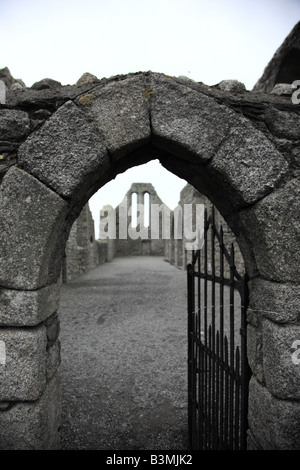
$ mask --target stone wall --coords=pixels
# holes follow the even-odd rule
[[[180,219],[181,223],[180,232],[183,234],[181,239],[174,239],[174,225],[172,232],[173,237],[169,240],[165,240],[165,259],[178,267],[186,269],[187,264],[191,261],[192,255],[192,251],[186,248],[186,243],[192,241],[185,236],[184,229],[184,216],[183,214],[185,205],[192,205],[192,210],[191,214],[193,220],[188,222],[194,232],[196,228],[196,204],[204,205],[207,211],[207,218],[211,215],[213,205],[206,196],[202,195],[192,186],[188,184],[181,190],[179,203],[177,209],[181,209],[182,215]],[[218,231],[222,225],[223,232],[223,240],[226,247],[229,252],[232,244],[234,245],[235,259],[235,264],[237,271],[242,275],[245,271],[244,260],[235,236],[215,206],[214,208],[215,225]],[[215,264],[216,274],[219,272],[219,244],[216,238],[215,241],[216,265]],[[230,272],[228,263],[224,264],[224,275],[228,277]],[[211,243],[208,243],[208,259],[211,260]],[[174,223],[174,210],[172,213],[173,225]],[[212,268],[208,264],[208,271]]]
[[[6,90],[15,90],[22,89],[26,87],[25,83],[20,79],[16,79],[11,75],[10,70],[6,67],[2,69],[0,69],[0,80],[4,82],[5,84]]]
[[[1,226],[0,249],[0,339],[1,343],[0,378],[0,449],[52,449],[59,447],[60,394],[59,365],[59,324],[58,319],[59,281],[64,247],[71,227],[90,197],[119,173],[157,157],[164,167],[188,182],[215,205],[237,238],[249,277],[248,340],[248,357],[252,373],[249,396],[249,449],[299,450],[300,432],[300,386],[299,359],[300,247],[300,183],[300,108],[291,101],[291,93],[279,94],[247,91],[241,84],[225,81],[213,87],[182,77],[173,77],[151,72],[141,72],[64,87],[54,81],[43,81],[34,87],[8,91],[5,103],[0,105],[0,216]]]
[[[170,219],[170,224],[169,237],[162,238],[162,227],[163,221],[162,212],[160,212],[159,223],[159,239],[151,238],[151,217],[149,227],[145,228],[142,224],[136,228],[138,239],[132,239],[128,234],[128,229],[126,239],[120,238],[119,216],[120,212],[120,205],[114,209],[110,206],[104,206],[100,212],[100,231],[108,230],[104,226],[103,221],[105,221],[108,215],[113,213],[116,223],[116,237],[101,240],[107,251],[105,260],[110,261],[115,257],[124,256],[152,256],[154,255],[163,256],[165,260],[178,267],[185,269],[191,258],[191,250],[186,250],[186,243],[192,240],[186,238],[184,232],[184,219],[182,211],[180,234],[183,236],[179,239],[175,239],[174,234],[174,211],[170,211],[168,208],[158,196],[153,186],[148,183],[133,183],[131,187],[126,194],[122,203],[127,214],[130,214],[130,209],[132,194],[137,193],[141,212],[143,219],[144,206],[143,197],[145,193],[150,194],[150,205],[155,204],[166,209],[165,220]],[[178,207],[184,209],[184,205],[188,205],[192,206],[192,215],[193,221],[189,222],[194,232],[196,217],[196,205],[201,204],[205,206],[209,217],[211,213],[212,204],[206,196],[200,194],[193,186],[187,184],[180,193],[180,198]],[[217,209],[214,206],[216,227],[223,227],[223,237],[225,245],[229,250],[233,243],[235,247],[235,264],[239,273],[243,273],[245,269],[244,265],[244,261],[235,236]],[[131,219],[130,215],[126,219],[126,229],[130,225]],[[229,267],[224,265],[224,274],[229,276]],[[216,240],[215,247],[217,252],[219,246]],[[208,250],[208,256],[210,253],[210,244]],[[82,223],[79,219],[77,219],[77,223]],[[123,215],[125,210],[121,209]],[[215,268],[218,269],[217,263]],[[70,236],[72,236],[72,230]]]
[[[99,240],[95,240],[94,221],[88,204],[86,204],[78,217],[72,226],[69,237],[66,244],[64,262],[62,268],[62,278],[63,282],[67,282],[77,277],[107,260],[107,244]]]
[[[115,240],[108,240],[109,246],[109,259],[121,256],[164,256],[165,242],[160,233],[158,240],[151,236],[151,230],[153,225],[151,217],[151,206],[156,205],[160,207],[164,206],[164,208],[168,213],[170,211],[157,194],[152,184],[148,183],[133,183],[131,187],[126,194],[121,204],[114,209],[111,206],[105,207],[100,211],[100,233],[107,229],[102,227],[104,219],[107,215],[108,211],[113,212],[116,223],[116,229]],[[128,228],[131,224],[132,220],[130,213],[132,202],[132,196],[134,193],[137,197],[137,208],[138,226],[134,229],[132,234],[129,233]],[[144,195],[149,194],[149,225],[145,226],[144,221],[144,213],[146,209],[144,202]],[[126,237],[122,238],[124,236],[120,233],[125,230]],[[162,212],[158,221],[162,222]]]
[[[156,204],[167,208],[167,214],[170,218],[170,238],[163,239],[161,228],[160,230],[159,239],[151,239],[151,220],[146,232],[147,238],[132,239],[128,235],[126,239],[119,239],[119,206],[115,209],[110,206],[102,208],[100,212],[100,223],[107,214],[107,210],[114,211],[116,219],[116,239],[109,238],[101,240],[95,240],[94,221],[88,204],[85,205],[72,227],[66,245],[64,263],[62,269],[62,282],[68,282],[100,264],[110,261],[115,257],[124,256],[164,256],[165,260],[184,270],[191,258],[191,251],[186,249],[186,244],[189,240],[184,236],[183,223],[183,217],[181,217],[181,228],[182,238],[174,239],[174,211],[170,211],[157,194],[153,186],[148,183],[133,183],[122,201],[126,201],[127,213],[130,207],[131,197],[133,193],[139,194],[140,206],[142,206],[144,192],[150,194],[150,204]],[[193,221],[190,226],[195,230],[195,208],[197,204],[205,205],[209,217],[212,205],[208,198],[201,194],[192,186],[187,184],[180,193],[179,207],[184,208],[185,203],[193,206]],[[216,227],[222,226],[225,246],[229,249],[233,242],[235,246],[235,263],[239,273],[244,273],[244,262],[235,237],[218,210],[214,206]],[[127,226],[132,222],[129,215],[126,221]],[[229,268],[225,266],[225,275],[229,275]],[[137,233],[146,228],[142,226],[137,228]],[[162,226],[162,216],[159,220],[160,229]],[[210,257],[210,244],[207,253]],[[218,243],[214,246],[218,251]]]

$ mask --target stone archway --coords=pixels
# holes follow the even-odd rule
[[[168,77],[162,74],[148,72],[115,77],[83,85],[42,90],[23,90],[9,93],[7,103],[0,109],[0,128],[13,144],[1,157],[4,166],[0,188],[1,237],[0,242],[0,319],[1,363],[0,421],[1,425],[0,448],[55,449],[57,445],[60,408],[58,320],[56,314],[59,302],[59,280],[63,250],[70,228],[83,206],[98,189],[127,168],[158,158],[166,168],[187,181],[214,203],[237,237],[250,279],[249,337],[248,354],[253,375],[250,386],[249,407],[249,448],[276,449],[296,449],[299,441],[299,367],[292,357],[299,331],[299,184],[299,112],[287,97],[250,93],[230,83],[211,88],[184,78]]]

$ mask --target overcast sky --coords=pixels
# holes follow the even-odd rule
[[[184,75],[194,80],[213,85],[224,79],[238,79],[250,90],[262,74],[266,65],[294,26],[300,19],[300,0],[0,0],[1,44],[0,68],[8,67],[15,78],[21,78],[27,87],[44,78],[52,78],[59,81],[64,85],[75,83],[84,72],[90,72],[100,78],[140,71],[161,72],[171,76]],[[100,208],[105,204],[118,205],[133,182],[151,182],[164,202],[172,209],[177,205],[180,191],[186,183],[163,169],[157,160],[144,166],[136,167],[121,175],[103,188],[90,201],[97,232]]]

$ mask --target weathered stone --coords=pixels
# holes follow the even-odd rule
[[[282,83],[277,83],[270,92],[272,94],[282,96],[291,96],[294,90],[292,84]]]
[[[238,93],[246,91],[246,89],[245,85],[241,82],[237,80],[223,80],[217,85],[219,89],[230,92],[234,93]]]
[[[156,75],[152,77],[151,85],[148,89],[149,98],[151,106],[151,115],[152,137],[153,143],[160,148],[182,158],[191,160],[196,163],[203,163],[210,159],[227,135],[231,127],[238,123],[238,116],[227,107],[219,104],[213,99],[169,77],[161,77]]]
[[[0,411],[5,411],[12,406],[11,403],[12,402],[8,402],[2,401],[4,402],[0,402]],[[1,413],[0,415],[1,417]]]
[[[275,322],[284,323],[298,322],[300,318],[300,289],[299,285],[273,282],[260,278],[251,280],[249,283],[250,295],[250,303],[247,311],[253,311],[260,315],[270,319]]]
[[[53,89],[61,87],[62,85],[60,82],[49,78],[46,78],[34,83],[31,87],[31,89],[38,90],[49,89]]]
[[[13,83],[10,89],[13,91],[16,90],[23,90],[24,87],[23,87],[21,83],[15,82],[17,83]]]
[[[266,319],[263,323],[263,353],[264,375],[267,387],[274,396],[283,399],[300,400],[300,369],[299,365],[300,347],[300,325],[286,325],[284,326],[278,325]]]
[[[104,261],[101,257],[104,253],[100,255],[98,242],[95,239],[95,228],[92,214],[88,204],[86,204],[73,224],[66,243],[64,261],[63,259],[62,278],[63,282],[68,282],[72,279],[95,267],[99,264],[105,262],[106,257],[104,257]]]
[[[30,118],[33,120],[39,120],[39,121],[48,119],[51,115],[52,113],[46,109],[42,109],[42,108],[40,109],[35,111],[31,113],[30,114]]]
[[[10,70],[6,67],[1,69],[0,70],[0,80],[3,81],[8,89],[11,89],[12,86],[17,83],[21,85],[22,87],[26,87],[25,86],[24,82],[20,79],[15,79],[11,74]]]
[[[4,328],[0,330],[0,340],[4,343],[5,347],[6,357],[5,364],[0,364],[0,401],[30,401],[38,399],[45,387],[46,383],[46,331],[44,326],[35,328],[19,329]]]
[[[80,92],[78,88],[79,87],[67,85],[62,87],[52,88],[48,88],[40,90],[29,88],[25,88],[22,90],[8,90],[6,94],[6,105],[10,108],[25,109],[36,110],[40,108],[48,109],[52,113],[56,111],[58,107],[62,105],[69,100],[76,98]],[[90,85],[86,85],[88,88]]]
[[[57,372],[59,365],[60,367],[61,359],[61,345],[59,340],[52,345],[47,350],[47,354],[46,373],[47,381],[51,380]]]
[[[247,447],[247,451],[260,450],[261,450],[255,441],[255,439],[250,429],[248,429],[247,432],[247,441],[246,445]]]
[[[98,81],[98,78],[94,75],[90,73],[86,72],[88,73],[84,73],[76,83],[77,86],[81,86],[86,84],[89,83],[93,83]]]
[[[244,234],[240,232],[241,233],[236,234],[236,240],[240,249],[245,265],[246,272],[247,272],[250,278],[252,278],[258,275],[259,274],[254,255],[254,252],[252,247],[248,240],[244,237]],[[235,224],[234,223],[232,228],[234,228]]]
[[[262,334],[260,328],[256,327],[255,329],[252,325],[248,324],[247,327],[247,356],[250,368],[258,381],[263,382],[264,381],[263,366],[263,349]]]
[[[6,152],[10,152],[11,151],[13,152],[13,149],[4,148],[6,149],[3,149],[0,143],[0,152],[4,151],[6,154],[0,154],[0,182],[1,180],[5,174],[11,167],[16,165],[16,157],[14,154],[9,156]]]
[[[300,216],[299,211],[300,185],[298,179],[294,179],[264,198],[248,210],[240,211],[239,218],[240,229],[251,243],[259,272],[266,279],[284,282],[299,282],[300,274]]]
[[[290,84],[295,80],[299,79],[300,75],[300,22],[298,22],[275,53],[265,69],[262,76],[255,85],[253,89],[256,91],[270,92],[275,84]]]
[[[0,326],[35,326],[57,311],[59,305],[60,283],[32,291],[20,291],[13,289],[5,289],[0,287],[0,300],[1,304],[0,317]]]
[[[46,285],[48,276],[49,264],[64,225],[68,207],[67,203],[63,199],[26,172],[13,166],[4,177],[0,189],[0,219],[1,227],[0,250],[0,285],[4,287],[23,290],[34,290]]]
[[[71,198],[71,197],[80,198],[81,194],[91,185],[102,178],[103,172],[107,172],[110,166],[110,161],[102,138],[93,125],[88,123],[83,114],[73,102],[69,101],[61,107],[46,121],[44,125],[31,136],[20,146],[18,156],[19,165],[64,197]]]
[[[292,412],[299,412],[294,403],[273,397],[298,397],[297,382],[291,366],[283,367],[287,358],[284,352],[289,340],[288,331],[299,332],[290,325],[273,325],[267,318],[283,323],[290,321],[296,323],[299,318],[296,308],[298,290],[292,291],[299,281],[299,180],[289,181],[294,170],[299,167],[297,160],[298,130],[288,130],[289,122],[294,126],[299,124],[284,113],[295,114],[296,110],[288,97],[233,92],[205,86],[185,79],[175,79],[157,74],[147,73],[101,81],[92,86],[88,83],[79,87],[60,87],[51,89],[8,92],[7,108],[27,109],[35,125],[45,118],[47,122],[30,136],[21,146],[19,163],[33,175],[12,167],[4,176],[0,188],[0,209],[3,238],[0,242],[0,284],[7,287],[4,297],[13,289],[21,289],[29,311],[35,322],[44,319],[45,312],[38,311],[38,301],[33,296],[25,297],[25,290],[37,291],[37,299],[43,287],[59,276],[60,262],[69,228],[90,194],[117,173],[142,162],[145,154],[157,157],[176,174],[190,182],[217,205],[235,233],[247,256],[247,268],[252,276],[265,276],[266,282],[260,289],[250,284],[250,296],[257,291],[261,297],[252,302],[254,320],[248,330],[248,355],[254,375],[263,385],[266,381],[273,395],[257,383],[258,395],[250,395],[250,402],[253,436],[257,448],[294,448],[295,436],[289,426],[299,425],[299,420],[291,421]],[[46,339],[46,351],[38,361],[47,379],[55,375],[60,360],[57,319],[54,315],[43,323]],[[42,444],[36,436],[40,434],[40,423],[34,420],[29,423],[38,430],[29,432],[33,448]],[[293,296],[284,303],[286,296],[280,283],[278,293],[266,283],[271,279],[282,282]],[[0,408],[4,414],[19,409],[10,401],[11,394],[3,398]],[[7,414],[17,435],[24,438],[19,417]],[[293,151],[293,168],[287,171],[287,164],[275,145],[287,154]],[[0,361],[3,367],[8,359],[1,342]],[[279,142],[278,131],[291,139]],[[13,152],[19,142],[6,143]],[[71,198],[70,210],[61,197]],[[35,360],[27,357],[27,370]],[[47,110],[44,117],[32,111]],[[111,168],[106,144],[114,162]],[[76,105],[71,102],[62,105],[69,98],[76,99]],[[293,343],[289,348],[290,357],[294,357]],[[275,122],[271,122],[273,105],[275,109]],[[17,329],[5,328],[6,332],[18,333]],[[264,121],[269,112],[269,130]],[[33,409],[22,407],[25,414]],[[272,356],[279,361],[274,367]],[[11,313],[13,301],[7,307]],[[5,309],[3,316],[11,317]],[[35,395],[30,387],[31,399]],[[264,331],[260,328],[264,320]],[[38,383],[34,392],[38,394]],[[10,381],[14,375],[9,373]]]
[[[0,80],[5,82],[6,87],[10,88],[13,83],[14,83],[14,79],[11,74],[9,69],[7,68],[9,67],[5,67],[5,68],[0,69]]]
[[[124,80],[108,83],[106,86],[96,87],[87,95],[80,96],[78,100],[80,108],[89,118],[94,120],[105,140],[106,146],[111,156],[115,159],[119,159],[127,153],[143,145],[150,140],[149,101],[147,97],[147,84],[143,75],[128,78]]]
[[[278,110],[275,108],[267,110],[265,114],[265,121],[267,125],[273,134],[277,137],[282,137],[288,139],[292,139],[296,140],[300,139],[300,115],[296,113],[287,112]]]
[[[0,140],[5,141],[18,141],[25,137],[29,133],[30,129],[30,121],[27,113],[23,111],[8,109],[2,109],[0,112]]]
[[[47,338],[47,347],[51,347],[56,341],[58,338],[60,329],[60,325],[58,315],[59,314],[55,313],[45,321],[46,330]]]
[[[292,148],[291,152],[289,153],[288,157],[292,172],[293,172],[293,176],[300,179],[300,147],[297,146],[297,147]]]
[[[300,434],[300,403],[295,401],[280,400],[272,396],[265,386],[260,385],[253,376],[250,381],[249,392],[249,410],[248,419],[250,428],[258,448],[266,450],[299,450]]]
[[[36,402],[17,403],[12,407],[0,412],[0,450],[59,450],[59,428],[61,420],[61,382],[60,378],[57,374],[48,384],[42,397]]]
[[[174,79],[179,83],[181,83],[188,86],[197,88],[197,85],[198,83],[192,79],[186,76],[179,76],[177,77],[172,77],[173,80]],[[167,77],[170,78],[172,78],[171,77]]]
[[[288,169],[288,165],[282,155],[277,151],[273,145],[262,133],[255,129],[247,119],[241,116],[238,124],[230,129],[226,138],[208,165],[208,171],[213,174],[213,179],[226,198],[231,210],[240,206],[251,204],[273,190],[275,185]]]

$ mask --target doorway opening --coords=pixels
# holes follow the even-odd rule
[[[136,251],[114,249],[114,255],[110,259],[104,258],[76,276],[62,287],[60,308],[61,318],[63,405],[61,440],[63,449],[110,449],[117,450],[132,449],[185,450],[189,448],[188,431],[188,350],[186,264],[193,254],[186,251],[181,240],[165,240],[165,251],[155,256],[141,251],[139,257]],[[177,183],[184,186],[177,198],[180,202],[191,201],[191,189],[195,203],[203,202],[203,196],[199,194],[184,181],[174,177]],[[145,202],[145,194],[142,183],[131,185],[132,192],[126,193],[131,203],[127,213],[131,215],[137,208],[138,195],[137,191],[141,190]],[[143,170],[146,175],[149,164],[145,164]],[[87,239],[96,238],[87,231]],[[95,240],[103,248],[104,240]],[[151,193],[146,204],[151,206]],[[80,234],[80,222],[75,227]],[[193,227],[197,223],[193,213]],[[127,188],[123,185],[123,194]],[[132,224],[132,217],[127,220]],[[105,240],[108,245],[112,240]],[[135,196],[135,207],[132,202]]]
[[[101,259],[99,264],[82,272],[79,268],[70,281],[62,285],[60,306],[62,355],[61,371],[63,388],[62,405],[61,445],[63,449],[187,449],[188,443],[187,424],[187,336],[186,329],[187,313],[186,273],[166,260],[163,252],[137,255],[134,249],[132,253],[120,249],[112,259]],[[178,191],[167,202],[179,200],[180,190],[187,183],[156,164],[145,164],[138,172],[128,171],[119,179],[138,178],[141,171],[146,175],[159,168],[160,178],[167,177]],[[90,218],[86,214],[83,222],[78,218],[74,229],[81,233],[80,226],[90,220],[89,230],[85,229],[90,240],[93,222],[100,224],[100,207],[110,201],[101,196],[101,189],[90,203]],[[148,191],[142,195],[148,209],[143,211],[149,228],[151,196]],[[129,215],[137,211],[138,194],[133,190],[129,200],[135,197],[135,203],[128,210]],[[103,244],[110,244],[112,240],[95,240],[103,250]],[[121,184],[120,201],[129,188]],[[69,257],[74,260],[76,250],[73,243],[73,250],[69,249]],[[71,234],[67,247],[75,241]],[[98,229],[94,238],[100,234]]]

